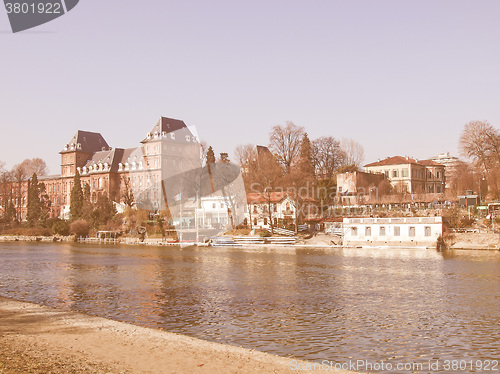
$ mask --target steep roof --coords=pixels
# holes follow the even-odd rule
[[[391,165],[414,164],[424,166],[443,166],[443,164],[430,160],[416,160],[409,157],[396,156],[390,157],[376,162],[365,165],[365,167],[383,166],[387,165]]]
[[[110,171],[116,172],[118,168],[117,166],[119,161],[119,157],[123,150],[124,149],[115,149],[96,152],[94,153],[84,166],[89,167],[92,165],[104,164],[106,163],[110,166]]]
[[[383,160],[382,160],[372,163],[365,165],[365,167],[382,166],[389,165],[410,164],[419,164],[419,162],[418,161],[408,157],[396,156],[392,156],[394,157],[389,157]]]
[[[68,143],[63,148],[60,153],[76,151],[79,151],[88,153],[92,153],[104,150],[109,150],[110,148],[106,141],[100,133],[78,130]]]
[[[147,137],[143,140],[142,139],[141,144],[150,140],[157,139],[153,136],[156,134],[160,137],[163,133],[180,132],[184,135],[192,135],[185,123],[181,120],[165,117],[162,116],[157,122],[149,133]]]

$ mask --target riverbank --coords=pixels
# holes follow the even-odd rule
[[[446,242],[449,249],[480,250],[498,250],[500,247],[500,234],[489,232],[472,232],[468,233],[455,233],[447,237]],[[293,245],[269,244],[245,244],[244,247],[249,248],[274,248],[278,247],[299,248],[343,248],[340,244],[341,239],[335,235],[329,235],[320,233],[309,239],[302,239]],[[160,238],[146,238],[143,242],[137,238],[127,237],[123,237],[116,240],[98,240],[96,237],[86,243],[93,244],[115,244],[138,245],[165,246],[192,245],[195,243],[181,243],[164,240]],[[0,242],[11,242],[15,241],[24,242],[75,242],[74,237],[70,236],[31,236],[9,235],[0,236]],[[198,246],[208,246],[208,243],[199,243]],[[368,242],[365,246],[369,246]]]
[[[119,373],[293,373],[291,359],[233,346],[210,342],[160,330],[151,329],[68,311],[64,311],[38,305],[0,297],[0,373]],[[313,363],[294,360],[295,367],[306,368]],[[300,373],[313,373],[309,370],[301,370]],[[345,371],[334,371],[338,373],[349,373]]]
[[[491,232],[477,232],[475,233],[454,233],[446,240],[448,245],[450,249],[462,249],[485,250],[498,250],[500,247],[500,234]]]

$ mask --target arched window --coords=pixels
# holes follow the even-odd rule
[[[98,188],[101,189],[103,188],[103,182],[102,178],[99,178],[98,181]]]

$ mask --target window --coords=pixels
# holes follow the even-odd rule
[[[381,236],[385,236],[386,234],[386,230],[385,226],[381,226],[379,230],[379,235]]]
[[[426,237],[430,237],[431,235],[431,227],[429,226],[425,226],[424,230],[425,234]]]
[[[342,193],[342,186],[339,186],[338,188],[338,192],[341,193]]]
[[[358,234],[358,228],[356,227],[352,227],[351,230],[351,236],[357,236]]]
[[[386,177],[389,178],[389,172],[387,169],[385,172]]]
[[[415,237],[415,228],[414,226],[410,226],[409,229],[409,236],[411,237]]]
[[[399,176],[399,171],[397,170],[393,170],[392,173],[392,177],[394,178]]]
[[[257,218],[254,218],[253,223],[255,225],[257,225]]]
[[[408,169],[402,169],[402,177],[408,177],[409,173],[408,174]]]
[[[264,218],[264,225],[267,225],[268,221],[267,218]]]
[[[216,203],[213,203],[212,206],[213,209],[217,208],[216,207]]]
[[[365,227],[365,236],[371,236],[371,228],[372,227],[369,226]]]
[[[399,226],[395,226],[394,229],[394,236],[400,236],[400,228]]]

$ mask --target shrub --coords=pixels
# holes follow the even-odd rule
[[[60,234],[58,235],[66,236],[70,234],[70,226],[68,222],[63,220],[58,220],[53,223],[52,228],[55,234]]]
[[[52,235],[51,231],[45,228],[33,228],[19,227],[15,227],[17,228],[12,228],[4,230],[3,234],[6,235],[32,236],[50,236]]]
[[[260,233],[260,237],[270,237],[272,236],[270,232],[268,231],[263,231]]]
[[[72,222],[69,227],[69,232],[77,237],[83,237],[87,236],[90,230],[90,226],[88,222],[84,220],[78,220],[73,222]]]

